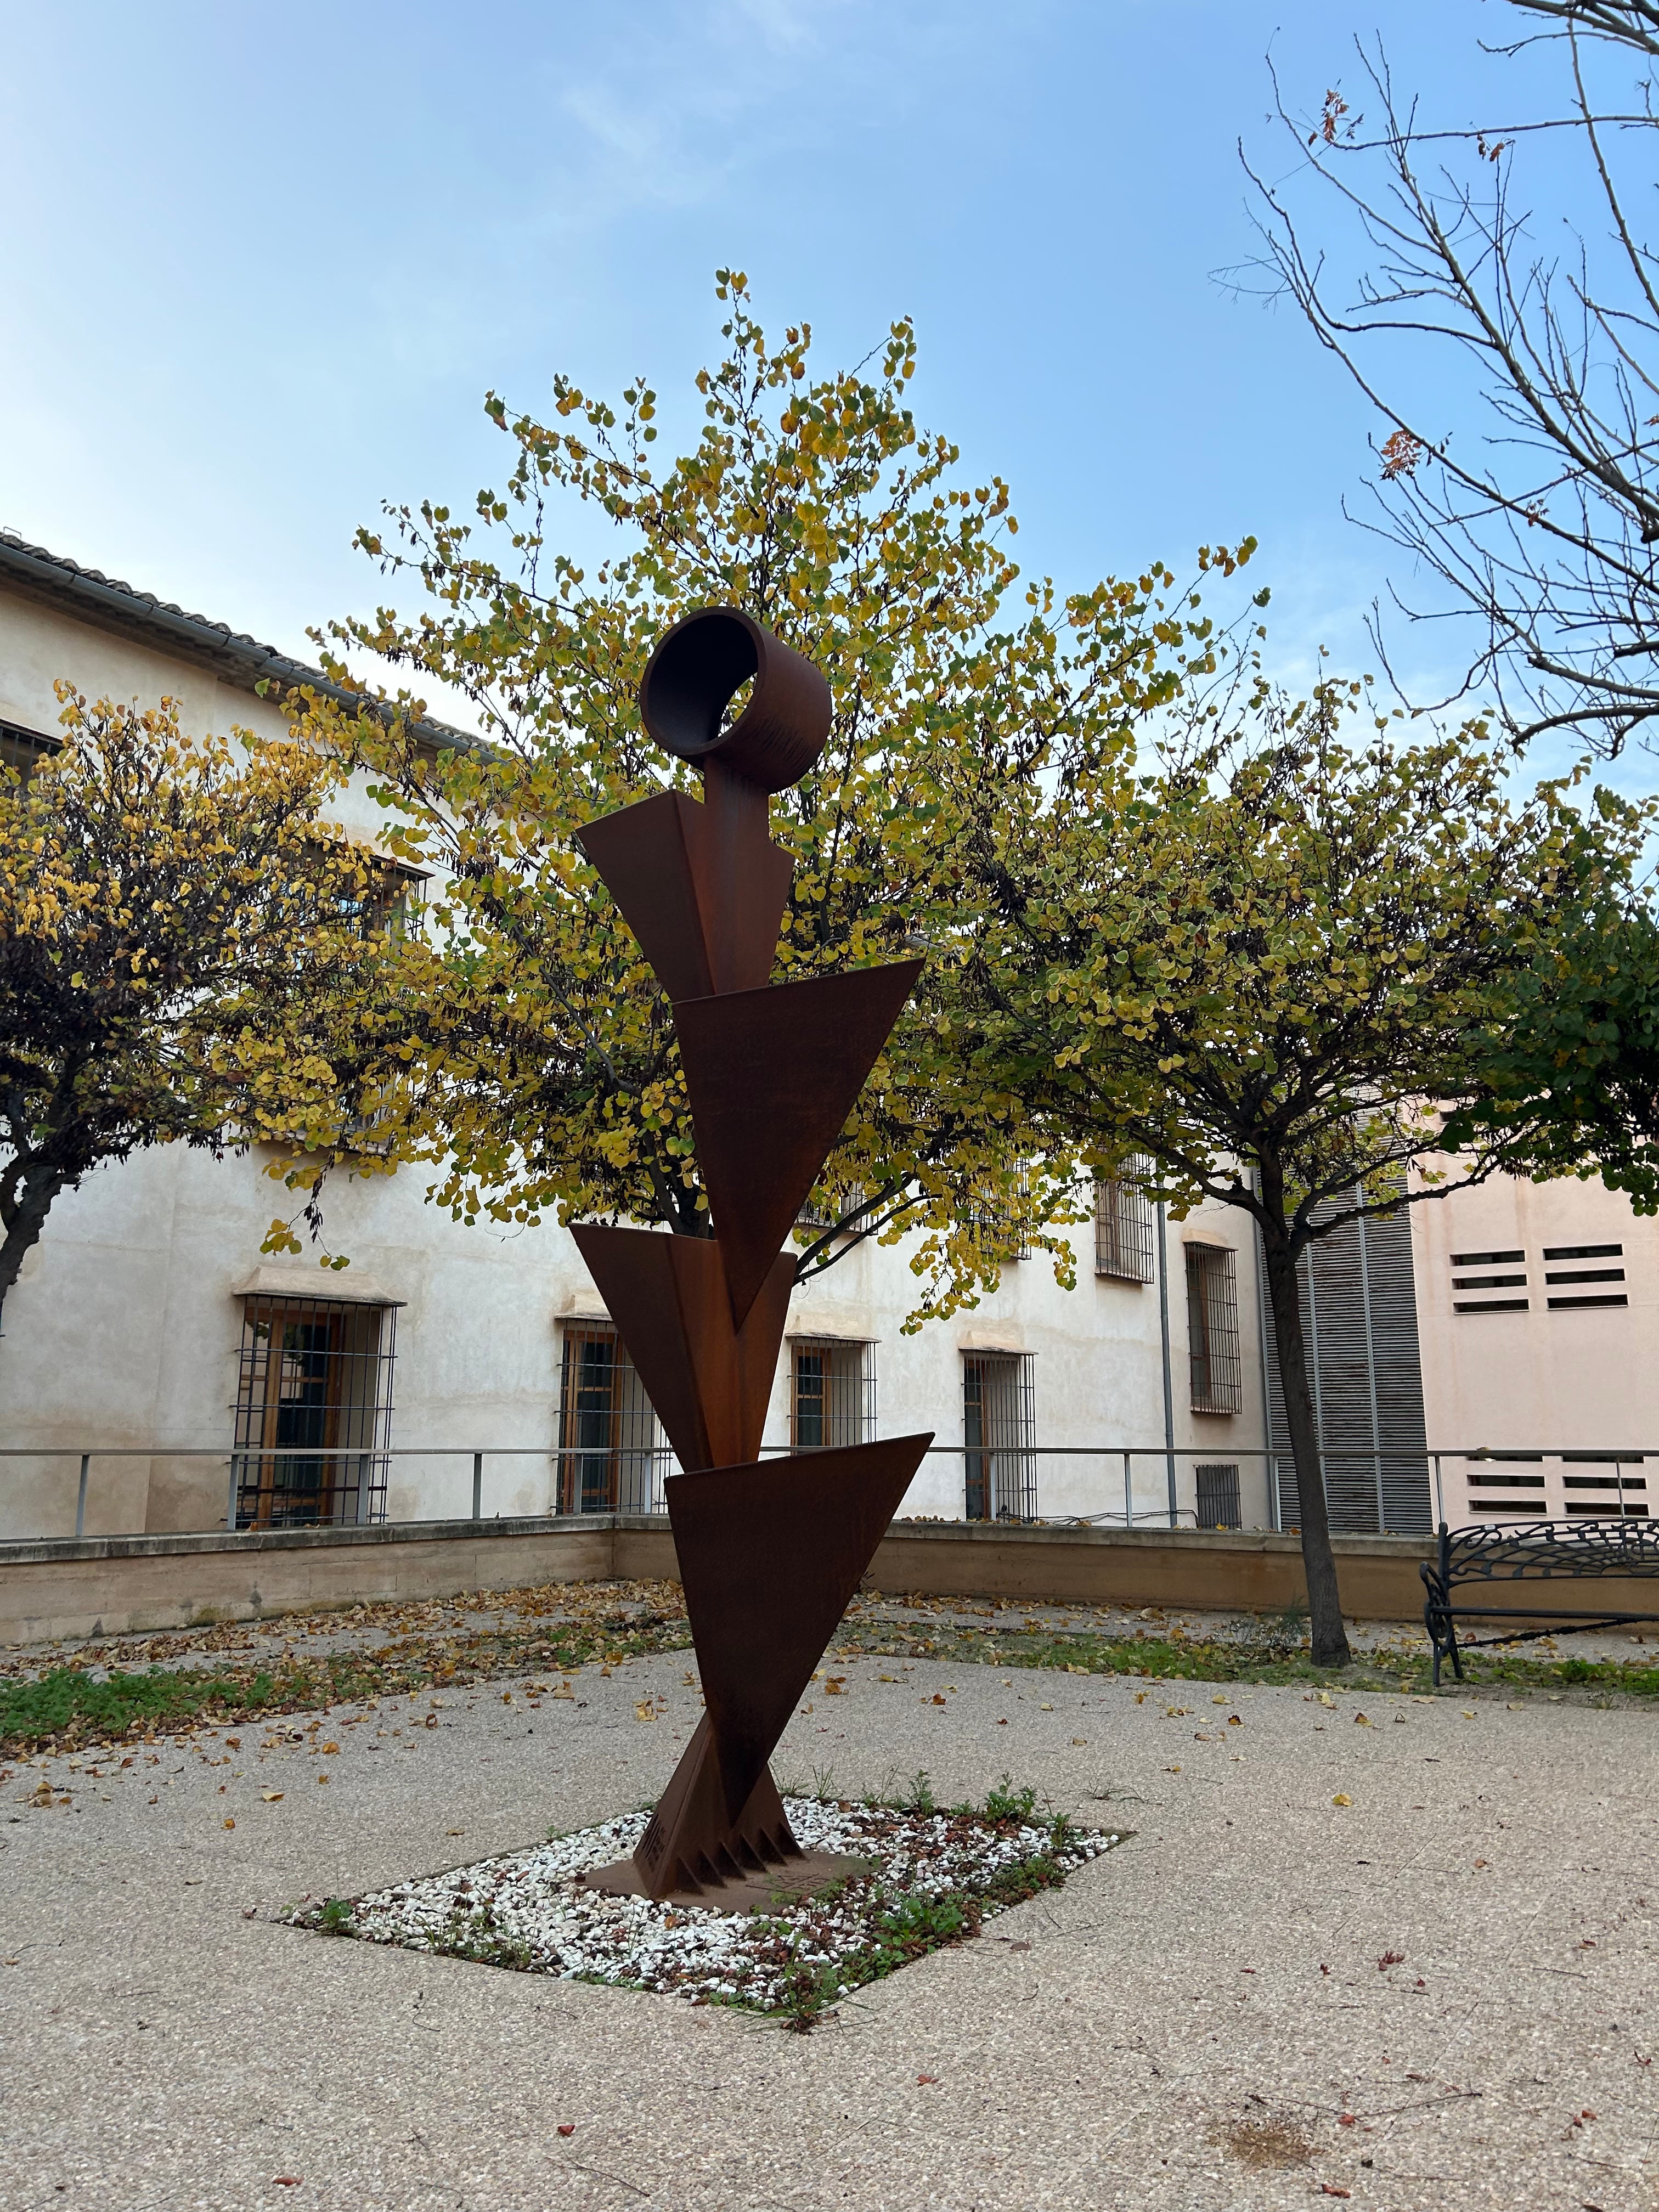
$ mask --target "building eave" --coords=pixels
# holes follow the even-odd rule
[[[26,541],[15,532],[0,529],[0,586],[47,605],[76,620],[191,662],[235,688],[256,696],[263,684],[271,695],[303,686],[341,705],[358,708],[372,702],[330,679],[324,672],[245,634],[197,614]],[[413,726],[417,741],[435,750],[476,750],[481,743],[476,737],[428,717]]]

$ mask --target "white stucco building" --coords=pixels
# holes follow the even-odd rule
[[[485,1516],[649,1504],[672,1464],[570,1237],[558,1229],[463,1228],[427,1204],[420,1172],[330,1188],[329,1241],[352,1262],[342,1273],[259,1255],[270,1219],[294,1205],[256,1154],[226,1161],[167,1146],[98,1172],[58,1201],[4,1309],[0,1364],[1,1535],[65,1534],[76,1526],[82,1454],[90,1454],[82,1516],[86,1533],[191,1529],[287,1518],[424,1517],[471,1511],[477,1452]],[[903,1248],[863,1247],[799,1291],[792,1308],[766,1431],[769,1448],[933,1429],[939,1445],[912,1486],[906,1511],[951,1516],[1012,1512],[1267,1525],[1271,1521],[1255,1256],[1244,1218],[1221,1207],[1167,1223],[1132,1194],[1107,1192],[1097,1233],[1079,1232],[1077,1288],[1062,1291],[1043,1255],[1009,1264],[1000,1289],[973,1310],[903,1334],[915,1287]],[[20,762],[53,739],[58,677],[93,698],[178,699],[188,729],[281,728],[254,684],[301,673],[271,648],[0,534],[0,743]],[[372,811],[360,796],[353,829],[373,830]]]

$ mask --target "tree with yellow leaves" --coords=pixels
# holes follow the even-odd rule
[[[1238,1208],[1260,1234],[1294,1465],[1316,1664],[1342,1664],[1349,1657],[1331,1547],[1298,1291],[1297,1267],[1311,1243],[1365,1215],[1389,1213],[1483,1179],[1520,1157],[1551,1108],[1546,1081],[1510,1082],[1504,1115],[1457,1122],[1459,1152],[1449,1151],[1445,1112],[1491,1097],[1504,1039],[1536,1029],[1540,1003],[1574,986],[1556,967],[1591,915],[1627,890],[1649,816],[1604,793],[1583,809],[1559,782],[1514,791],[1509,756],[1480,724],[1405,743],[1359,685],[1328,682],[1301,703],[1249,685],[1213,718],[1171,717],[1160,750],[1139,762],[1059,752],[1045,781],[988,779],[959,763],[964,894],[975,940],[967,975],[978,1013],[963,1036],[969,1066],[1020,1097],[1052,1144],[1109,1170],[1133,1155],[1151,1156],[1150,1188],[1180,1214],[1205,1201]]]
[[[349,1148],[349,1132],[386,1081],[388,983],[380,939],[364,922],[374,890],[374,862],[325,827],[322,812],[344,769],[307,744],[186,735],[170,698],[152,708],[88,700],[60,684],[64,741],[23,779],[7,770],[0,782],[0,1303],[58,1199],[100,1164],[170,1140],[219,1151],[265,1139],[304,1150]]]
[[[443,888],[428,913],[443,981],[430,993],[421,1140],[441,1170],[433,1192],[459,1219],[625,1218],[708,1233],[668,1004],[574,837],[582,824],[689,777],[642,736],[635,693],[653,640],[690,610],[738,605],[824,670],[835,700],[831,736],[813,773],[773,803],[772,833],[795,861],[776,972],[794,978],[932,950],[928,968],[825,1171],[798,1266],[810,1274],[868,1239],[916,1232],[922,1311],[943,1311],[989,1282],[1023,1235],[1070,1259],[1046,1226],[1067,1217],[1070,1166],[1050,1157],[1018,1091],[985,1083],[957,1051],[951,1012],[958,917],[939,757],[955,750],[994,757],[1030,775],[1057,745],[1094,757],[1121,746],[1137,720],[1215,668],[1224,642],[1166,568],[1064,599],[1048,580],[1024,580],[1010,550],[1016,525],[1000,479],[965,480],[956,447],[919,426],[908,402],[917,354],[912,325],[897,322],[871,363],[821,373],[805,325],[769,343],[739,273],[719,273],[726,356],[695,380],[701,431],[676,459],[656,461],[658,396],[641,378],[613,404],[557,379],[552,422],[486,403],[513,455],[504,490],[482,492],[465,517],[441,504],[398,508],[360,544],[418,603],[319,635],[331,677],[349,684],[354,648],[392,664],[404,686],[349,732],[329,699],[291,697],[290,708],[333,743],[349,740],[395,818],[389,849],[438,872]],[[423,688],[436,684],[471,702],[484,744],[436,752],[416,735]],[[615,549],[589,571],[560,543],[584,505],[615,532]]]

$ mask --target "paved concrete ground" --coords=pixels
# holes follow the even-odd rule
[[[836,2022],[805,2039],[740,2014],[303,1934],[262,1916],[302,1894],[347,1893],[587,1823],[654,1793],[698,1711],[684,1660],[671,1655],[574,1675],[573,1697],[527,1701],[524,1679],[231,1732],[212,1729],[121,1765],[94,1756],[15,1769],[0,1793],[0,2203],[12,2207],[457,2209],[684,2207],[685,2212],[1120,2208],[1133,2212],[1302,2206],[1348,2191],[1355,2206],[1645,2212],[1656,2203],[1653,1954],[1659,1906],[1650,1712],[1566,1703],[1340,1694],[1330,1708],[1298,1687],[1208,1686],[874,1660],[845,1663],[846,1695],[813,1694],[779,1754],[786,1779],[827,1768],[849,1792],[925,1766],[942,1798],[980,1792],[1006,1768],[1076,1815],[1138,1832],[1067,1886],[845,2002]]]

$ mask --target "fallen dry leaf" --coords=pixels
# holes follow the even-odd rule
[[[636,1720],[643,1722],[653,1722],[657,1717],[654,1708],[649,1702],[637,1702],[635,1708]]]
[[[223,1827],[227,1830],[231,1830],[234,1828],[235,1823],[234,1817],[226,1817],[223,1821]]]
[[[1332,1801],[1333,1806],[1343,1808],[1351,1807],[1352,1801],[1350,1795],[1340,1792],[1334,1795]]]
[[[561,2136],[568,2137],[574,2133],[574,2124],[557,2124],[557,2132]]]
[[[264,1802],[270,1803],[275,1803],[282,1801],[285,1793],[280,1790],[275,1791],[267,1790],[261,1793]]]

